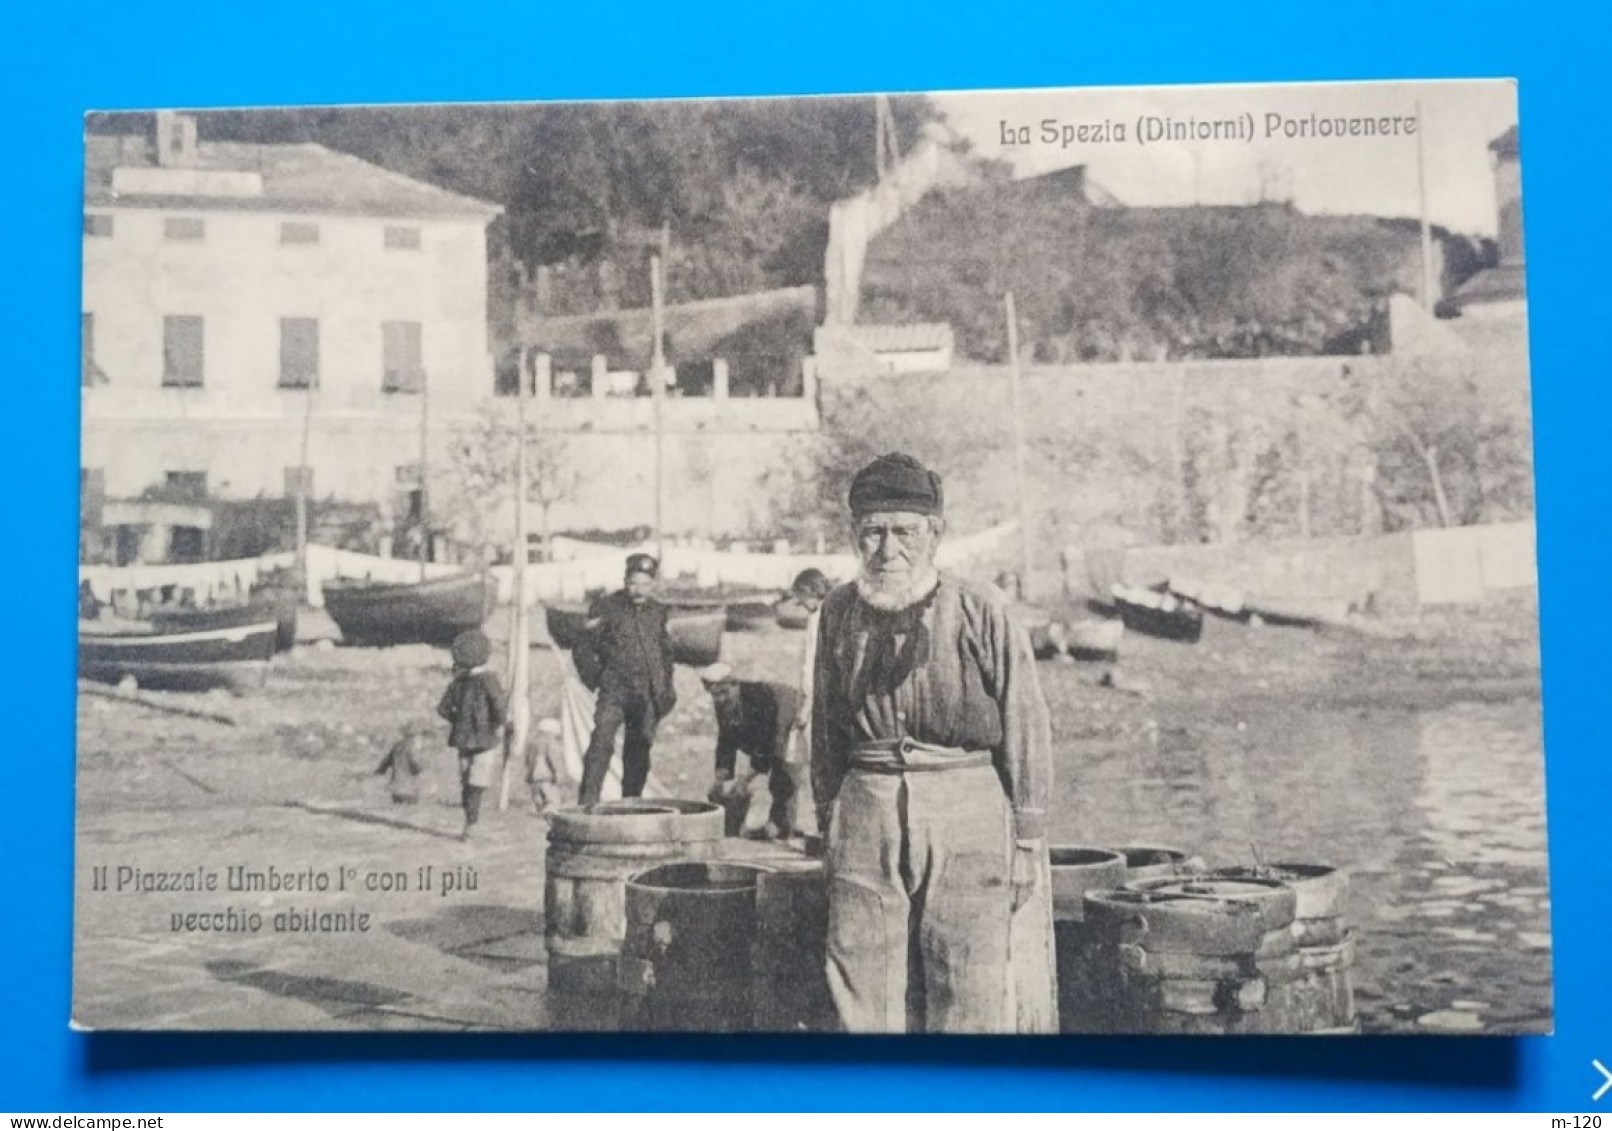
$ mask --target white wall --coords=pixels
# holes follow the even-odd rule
[[[451,442],[491,402],[513,420],[514,400],[492,397],[493,375],[487,344],[485,224],[479,219],[411,221],[230,212],[196,213],[92,206],[85,211],[113,215],[113,236],[84,238],[83,310],[94,315],[94,357],[108,384],[83,389],[82,467],[103,469],[109,498],[130,498],[164,481],[167,471],[206,471],[209,493],[226,499],[284,495],[286,469],[299,466],[308,393],[280,388],[280,317],[311,317],[320,320],[319,388],[312,395],[308,453],[315,496],[389,505],[398,497],[397,469],[420,459],[421,400],[416,395],[382,393],[382,321],[419,320],[428,383],[432,511],[451,507],[456,488],[449,453]],[[795,398],[673,398],[664,403],[668,527],[673,530],[743,532],[765,523],[767,473],[782,463],[791,435],[817,430],[815,396]],[[582,480],[576,495],[554,509],[555,525],[621,527],[654,521],[654,405],[647,397],[534,400],[528,410],[539,427],[566,433]],[[163,388],[163,316],[200,315],[205,319],[204,384],[200,389]],[[165,216],[206,215],[206,239],[197,242],[165,240]],[[422,228],[420,251],[386,250],[382,230],[393,222]],[[279,224],[286,220],[320,223],[318,245],[281,245]]]
[[[89,207],[85,211],[113,216],[112,237],[84,237],[83,311],[94,315],[94,357],[108,384],[84,390],[84,466],[106,468],[108,493],[128,496],[161,479],[163,470],[207,469],[210,483],[229,483],[235,496],[283,488],[283,469],[296,463],[306,397],[302,391],[279,389],[281,317],[318,318],[320,356],[316,412],[332,444],[356,430],[389,451],[409,435],[418,449],[419,396],[382,393],[382,322],[418,321],[433,414],[465,413],[491,392],[492,368],[487,339],[485,222],[480,218],[418,221],[371,218]],[[204,384],[199,390],[162,387],[164,315],[200,315],[204,320]],[[164,239],[165,217],[203,215],[207,234],[200,242]],[[281,245],[280,224],[286,220],[319,223],[320,243]],[[388,250],[382,238],[388,223],[420,228],[420,250]],[[348,474],[368,475],[356,453],[333,463],[323,487],[337,487]]]

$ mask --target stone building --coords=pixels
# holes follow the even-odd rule
[[[103,523],[98,556],[124,561],[191,560],[207,552],[205,500],[287,497],[300,482],[315,496],[371,503],[388,513],[417,506],[421,457],[439,469],[448,429],[494,392],[488,337],[486,230],[501,208],[429,185],[315,144],[252,144],[199,140],[194,117],[158,114],[155,136],[86,136],[83,247],[82,483]]]

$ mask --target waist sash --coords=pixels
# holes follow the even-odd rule
[[[858,744],[849,762],[852,769],[875,773],[896,774],[916,772],[932,772],[988,766],[992,761],[992,752],[988,750],[973,750],[927,743],[907,737],[892,739],[869,740]]]

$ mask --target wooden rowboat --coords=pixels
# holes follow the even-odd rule
[[[1170,593],[1116,584],[1111,589],[1112,603],[1127,630],[1178,642],[1195,643],[1202,637],[1203,611]]]
[[[342,580],[326,582],[323,587],[326,609],[339,628],[345,644],[377,646],[423,643],[446,648],[463,631],[483,626],[496,600],[496,587],[487,575],[466,573],[414,583],[384,583]]]
[[[1125,630],[1124,621],[1116,619],[1085,619],[1064,624],[1066,654],[1077,660],[1113,660],[1117,658]]]
[[[263,674],[264,666],[274,654],[277,625],[272,619],[249,624],[180,632],[80,630],[78,641],[79,677],[115,684],[130,676],[142,687],[176,690],[204,690],[214,687],[237,687]]]
[[[255,594],[247,604],[221,607],[159,609],[151,613],[151,620],[159,632],[170,633],[194,632],[237,627],[259,623],[272,618],[276,623],[276,651],[288,651],[295,645],[298,607],[297,592],[293,589],[274,589]]]

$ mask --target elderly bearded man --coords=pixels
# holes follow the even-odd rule
[[[933,561],[944,526],[941,480],[909,456],[892,453],[873,462],[855,477],[848,496],[862,574],[831,593],[823,604],[814,677],[811,778],[826,844],[829,890],[828,979],[842,1023],[848,1031],[1001,1033],[1019,1030],[1027,1010],[1014,997],[1020,982],[1052,988],[1050,969],[1024,980],[1023,963],[1051,965],[1048,944],[1012,953],[1012,921],[1046,871],[1045,819],[1050,785],[1050,728],[1028,636],[1012,617],[1004,594],[936,571]]]

